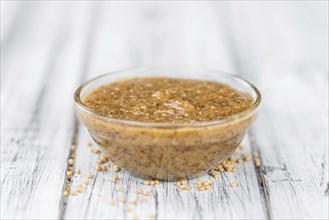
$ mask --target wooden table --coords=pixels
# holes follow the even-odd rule
[[[280,1],[262,2],[256,1],[164,2],[121,2],[53,1],[9,2],[1,2],[1,219],[123,219],[144,218],[171,219],[310,219],[328,218],[328,19],[328,1]],[[87,143],[92,141],[85,128],[78,123],[73,110],[73,92],[82,82],[104,72],[133,67],[151,65],[180,65],[212,68],[237,73],[256,84],[262,93],[263,99],[258,120],[248,133],[243,143],[245,153],[259,152],[262,164],[258,169],[252,161],[236,166],[238,172],[222,173],[217,179],[207,175],[199,179],[213,181],[213,190],[200,192],[195,189],[196,180],[187,181],[192,187],[190,191],[178,192],[174,183],[164,182],[157,186],[143,186],[143,180],[130,176],[123,171],[118,173],[119,179],[116,185],[110,182],[115,171],[95,172],[97,155],[91,153]],[[81,174],[75,174],[70,185],[74,188],[83,181],[88,171],[93,171],[94,177],[82,193],[75,196],[64,197],[63,192],[66,182],[67,161],[71,153],[75,153],[74,167],[81,169]],[[130,205],[131,201],[141,196],[134,193],[137,187],[151,191],[152,195],[136,205]],[[112,198],[117,202],[122,195],[127,198],[128,202],[109,205]],[[117,185],[124,187],[122,193],[115,190]],[[76,150],[71,152],[70,145],[76,143]],[[232,183],[237,183],[237,187],[231,187]]]

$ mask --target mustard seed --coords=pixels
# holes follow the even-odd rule
[[[102,170],[101,166],[97,165],[96,167],[96,171],[101,171]]]
[[[71,167],[74,163],[74,159],[69,159],[68,162]]]
[[[67,197],[69,195],[69,191],[65,190],[63,193],[63,196]]]
[[[142,193],[142,189],[138,188],[137,188],[135,192],[137,193],[135,194],[141,194]]]
[[[151,196],[153,194],[149,191],[148,191],[143,194],[146,196]]]
[[[122,186],[117,186],[116,190],[119,192],[122,192]]]
[[[255,162],[256,167],[260,167],[261,165],[261,161],[258,159],[256,159]]]
[[[158,185],[160,184],[160,181],[159,180],[155,180],[155,184]]]
[[[81,193],[83,192],[83,188],[82,184],[79,184],[77,190],[80,194]]]
[[[76,168],[75,171],[76,174],[80,174],[81,172],[79,168]]]
[[[120,168],[115,165],[113,165],[113,169],[115,172],[119,172],[120,170]]]
[[[88,179],[84,180],[85,185],[89,185],[90,181],[91,180]]]
[[[76,190],[72,190],[71,193],[72,196],[76,196],[78,193],[78,191]]]
[[[205,189],[205,187],[201,186],[202,187],[198,187],[199,192],[200,191],[204,191]]]
[[[144,185],[150,185],[150,181],[146,180],[144,181]]]
[[[70,148],[72,151],[76,149],[76,145],[75,144],[71,144]]]
[[[205,181],[203,184],[204,186],[211,185],[213,183],[209,180]]]
[[[110,205],[115,205],[116,204],[114,199],[113,199],[110,201]]]
[[[237,183],[233,182],[231,183],[230,184],[230,188],[235,189],[237,187]]]
[[[154,181],[150,181],[150,185],[154,186],[155,184],[155,182]]]
[[[93,178],[93,174],[90,172],[88,172],[87,177],[89,179]]]
[[[121,197],[120,200],[120,202],[124,203],[128,200],[124,197]]]
[[[184,191],[185,190],[189,191],[191,187],[187,185],[184,187]]]

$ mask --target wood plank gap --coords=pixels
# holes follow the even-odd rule
[[[258,146],[256,138],[251,128],[248,133],[250,147],[251,147],[252,154],[251,156],[253,161],[256,174],[257,178],[258,185],[261,197],[263,201],[262,204],[268,219],[273,219],[273,217],[271,207],[270,195],[267,190],[267,188],[265,184],[265,180],[264,175],[262,168],[262,157],[259,146]],[[261,162],[261,164],[258,168],[255,163],[255,159],[254,152],[256,152],[259,154],[259,158]]]
[[[244,71],[241,65],[242,60],[240,59],[239,52],[237,45],[234,38],[234,34],[231,26],[230,25],[229,19],[226,19],[227,22],[225,23],[224,27],[226,35],[226,39],[229,45],[230,49],[230,55],[232,58],[232,63],[234,64],[236,72],[237,73],[234,73],[239,75],[244,76]],[[267,219],[272,219],[273,217],[270,202],[269,194],[264,184],[264,175],[262,169],[262,164],[259,168],[254,164],[255,171],[257,179],[258,186],[260,193],[260,195],[263,201],[262,204]],[[251,149],[252,153],[251,158],[252,156],[253,163],[255,163],[253,152],[257,151],[259,154],[260,159],[262,163],[262,160],[260,150],[260,148],[255,144],[257,144],[254,133],[253,134],[252,128],[250,128],[247,135],[248,135]],[[224,10],[225,15],[221,15],[224,16],[229,16],[228,10]],[[225,6],[229,9],[229,5]]]
[[[95,30],[97,26],[97,21],[99,17],[99,7],[93,7],[93,9],[91,13],[91,18],[86,32],[87,36],[85,42],[85,49],[81,67],[81,71],[80,84],[84,81],[86,80],[87,74],[87,70],[90,63],[89,60],[90,60],[92,47],[95,36]],[[65,214],[69,197],[69,196],[65,197],[63,194],[65,190],[65,188],[68,183],[72,183],[72,180],[68,181],[67,174],[68,169],[69,171],[69,164],[67,163],[63,185],[60,206],[60,219],[64,219]],[[74,130],[72,138],[71,145],[75,145],[74,149],[70,148],[70,153],[69,151],[68,159],[74,157],[74,160],[73,167],[75,167],[75,153],[78,146],[78,139],[80,123],[76,117],[74,117]],[[73,170],[72,177],[74,174],[74,168]]]
[[[72,183],[72,179],[70,180],[68,180],[67,175],[67,171],[68,171],[70,166],[68,162],[66,168],[65,172],[65,176],[62,188],[62,193],[60,201],[60,219],[64,219],[64,217],[66,210],[67,204],[69,197],[70,196],[66,196],[66,198],[63,194],[65,190],[67,184]],[[71,142],[71,145],[67,160],[68,160],[73,157],[74,159],[75,151],[76,153],[78,134],[79,132],[79,122],[75,116],[74,123],[74,130]],[[74,175],[74,171],[73,169],[73,174],[71,175]],[[73,166],[74,168],[74,164],[75,164],[74,162]]]

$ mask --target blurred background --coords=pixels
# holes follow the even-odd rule
[[[184,65],[213,68],[243,74],[255,74],[265,78],[268,72],[275,72],[276,77],[283,77],[289,72],[298,72],[312,78],[321,73],[323,81],[327,79],[328,41],[328,1],[271,1],[267,2],[257,1],[162,1],[158,2],[146,1],[99,1],[95,2],[81,1],[1,1],[1,38],[3,83],[7,80],[12,64],[24,67],[24,75],[29,75],[31,70],[42,69],[42,65],[48,62],[57,62],[68,67],[60,69],[68,74],[85,71],[91,74],[98,74],[113,70],[138,66],[161,65]]]

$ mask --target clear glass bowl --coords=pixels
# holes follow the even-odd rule
[[[205,173],[227,159],[241,142],[247,130],[255,120],[261,99],[261,95],[255,86],[238,76],[214,70],[191,68],[163,67],[155,67],[153,68],[141,68],[125,70],[102,75],[84,83],[78,88],[74,95],[75,103],[75,110],[78,118],[87,128],[95,141],[114,163],[133,175],[147,179],[157,179],[173,181],[179,179],[196,177]],[[118,119],[98,114],[83,104],[82,100],[85,95],[98,86],[124,79],[138,77],[156,77],[154,76],[188,79],[195,79],[213,81],[225,83],[240,91],[249,94],[253,99],[253,104],[247,109],[240,113],[217,120],[203,122],[181,123],[173,123],[143,122]]]

